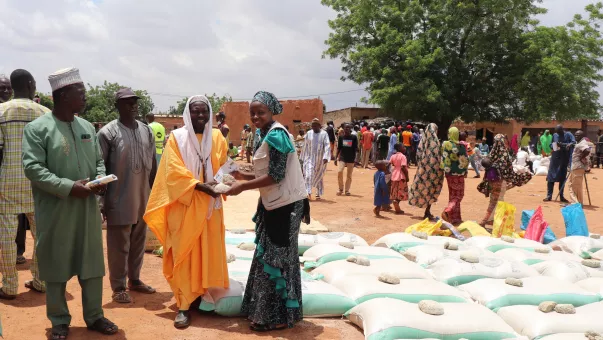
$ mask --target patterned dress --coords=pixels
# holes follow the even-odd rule
[[[467,155],[467,151],[464,145],[459,142],[459,130],[455,127],[449,128],[449,140],[444,142],[442,146],[442,160],[440,167],[444,169],[449,191],[449,203],[444,211],[443,218],[453,224],[462,222],[461,211],[461,202],[464,197],[465,185],[465,178],[469,161]],[[449,216],[446,219],[445,215]]]
[[[424,137],[420,142],[417,155],[418,161],[418,168],[409,193],[409,205],[424,208],[436,202],[441,192],[444,175],[443,171],[440,167],[441,155],[440,145],[437,136],[437,125],[432,123],[427,126]]]
[[[242,307],[242,312],[247,315],[249,320],[258,325],[278,325],[285,324],[290,327],[303,318],[302,301],[302,290],[298,252],[298,235],[301,223],[306,211],[306,200],[301,200],[271,211],[266,210],[260,200],[254,220],[256,224],[256,249],[245,291]],[[282,181],[286,174],[287,154],[276,149],[269,142],[269,170],[268,175],[278,182]],[[258,149],[266,137],[265,132],[260,132],[255,140],[254,153]],[[277,133],[286,134],[285,130],[273,130],[270,134]]]

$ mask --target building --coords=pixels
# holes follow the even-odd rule
[[[324,119],[323,123],[330,121],[334,121],[334,126],[338,127],[345,122],[351,122],[357,120],[366,120],[373,119],[379,117],[385,117],[386,113],[379,108],[357,107],[350,107],[342,109],[326,112],[324,115]]]
[[[291,134],[296,135],[295,126],[299,126],[302,123],[310,123],[315,117],[323,122],[324,107],[321,99],[292,100],[280,101],[283,106],[283,113],[274,117],[275,120],[288,127]],[[245,124],[252,125],[250,118],[249,107],[249,102],[243,102],[228,102],[223,104],[221,111],[226,114],[226,122],[230,129],[230,139],[235,145],[240,146],[240,134]]]

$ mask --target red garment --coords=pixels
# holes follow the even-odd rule
[[[368,150],[372,149],[373,142],[374,138],[374,133],[368,130],[362,133],[362,146],[364,150]]]
[[[461,202],[464,196],[465,182],[464,176],[458,176],[446,175],[446,179],[448,184],[449,194],[449,201],[448,205],[444,211],[448,215],[450,224],[453,224],[462,222],[461,211]]]
[[[393,166],[393,170],[391,174],[391,179],[392,181],[396,181],[407,180],[404,175],[402,168],[407,166],[407,160],[404,154],[400,152],[398,152],[391,156],[390,160],[390,164]]]
[[[363,126],[361,130],[361,133],[365,133],[363,132],[367,131],[367,127],[365,126]]]

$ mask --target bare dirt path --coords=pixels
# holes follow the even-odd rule
[[[104,302],[106,316],[118,324],[121,329],[119,335],[107,337],[86,331],[81,314],[81,294],[76,280],[71,280],[68,285],[68,302],[73,318],[70,339],[112,339],[116,340],[161,339],[240,339],[263,338],[300,339],[363,339],[362,332],[347,322],[340,319],[307,319],[291,330],[267,334],[252,334],[248,328],[248,322],[242,318],[225,318],[216,316],[195,314],[192,326],[186,330],[179,331],[173,328],[172,321],[176,312],[175,301],[168,285],[163,276],[161,258],[146,254],[142,280],[158,289],[158,293],[149,296],[133,293],[134,304],[124,306],[113,303],[107,277],[105,277]],[[377,219],[372,215],[373,187],[373,170],[355,169],[351,197],[337,196],[337,169],[331,164],[325,178],[326,193],[322,201],[312,203],[312,217],[332,231],[346,231],[358,234],[371,243],[384,234],[402,231],[408,226],[421,220],[424,211],[401,204],[407,215],[401,216],[384,213],[385,219]],[[30,277],[27,264],[19,266],[20,289],[18,299],[11,301],[0,301],[0,309],[5,339],[36,340],[45,338],[50,325],[45,315],[45,295],[27,291],[22,285]],[[555,233],[562,238],[565,234],[559,203],[541,204],[546,190],[545,177],[535,177],[527,186],[510,190],[505,199],[517,207],[516,225],[519,226],[521,209],[533,209],[542,204],[545,218],[552,226]],[[600,208],[603,197],[602,184],[603,170],[594,169],[588,178],[594,207],[586,207],[586,213],[591,231],[601,233],[603,229],[603,215]],[[469,178],[463,206],[463,218],[477,220],[484,215],[488,201],[475,189],[480,180]],[[243,218],[251,218],[256,202],[233,206],[226,202],[226,212],[235,210]],[[447,202],[447,189],[445,184],[440,200],[432,209],[433,214],[440,213]],[[28,235],[26,258],[31,258],[32,240]],[[411,167],[411,177],[416,171]]]

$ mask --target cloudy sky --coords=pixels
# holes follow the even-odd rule
[[[366,94],[358,84],[339,81],[342,74],[338,60],[320,59],[329,31],[327,20],[334,17],[334,12],[320,4],[320,0],[175,0],[171,1],[161,0],[28,0],[0,0],[0,73],[8,73],[17,68],[26,68],[36,77],[40,92],[50,92],[47,76],[57,69],[74,66],[79,68],[85,82],[95,85],[107,80],[150,92],[158,109],[165,110],[181,97],[201,93],[229,94],[235,99],[248,100],[259,88],[274,92],[279,98],[300,97],[337,92],[345,93],[321,96],[329,110],[356,105]],[[547,25],[564,24],[594,0],[544,0],[543,6],[549,9],[549,13],[540,19]]]

